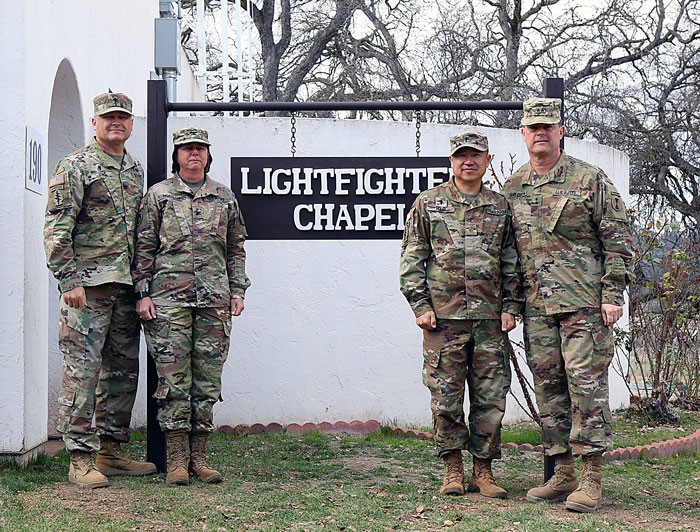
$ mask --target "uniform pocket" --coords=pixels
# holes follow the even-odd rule
[[[230,337],[232,329],[232,317],[230,312],[230,308],[217,308],[216,311],[218,319],[221,321],[223,330],[226,337]]]
[[[500,254],[501,244],[503,240],[503,232],[505,225],[506,211],[499,211],[487,209],[484,217],[482,233],[482,239],[481,246],[484,251],[489,251],[497,258]]]
[[[153,327],[154,334],[159,337],[164,338],[169,337],[171,325],[169,320],[162,318],[158,317],[154,319]]]
[[[170,321],[159,316],[152,320],[146,321],[142,321],[144,328],[148,333],[150,335],[154,337],[167,338],[170,334]]]
[[[110,221],[119,214],[116,205],[120,202],[114,200],[119,198],[115,191],[111,190],[108,185],[107,176],[105,173],[95,173],[85,177],[85,187],[83,205],[81,212],[82,215],[87,217],[91,221],[97,223],[105,223]]]
[[[228,219],[226,215],[226,205],[218,201],[216,202],[211,202],[208,207],[206,213],[208,220],[209,225],[210,223],[209,231],[210,235],[218,237],[226,241],[228,225]]]
[[[166,384],[159,384],[157,388],[152,397],[157,400],[162,401],[166,399],[168,395],[169,391],[169,386]]]
[[[72,329],[84,335],[88,335],[91,331],[91,317],[89,309],[85,307],[79,308],[77,309],[68,307],[65,319],[66,325]]]
[[[70,407],[74,406],[76,394],[75,391],[67,389],[62,389],[58,397],[58,403],[63,406]]]
[[[554,207],[550,218],[549,223],[546,228],[547,232],[553,233],[568,201],[568,198],[565,197],[560,199]]]
[[[430,331],[423,331],[424,336],[423,347],[423,356],[425,364],[433,368],[437,368],[439,366],[441,355],[441,351],[444,342],[442,336],[438,331],[438,328]]]

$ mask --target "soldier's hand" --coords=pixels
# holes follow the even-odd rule
[[[431,310],[417,318],[416,319],[416,324],[422,329],[427,330],[431,330],[437,328],[437,324],[435,312]]]
[[[72,289],[66,292],[62,295],[64,301],[69,307],[74,308],[78,308],[87,307],[87,300],[85,290],[83,286]]]
[[[501,315],[501,327],[502,331],[507,333],[514,329],[516,325],[515,316],[504,311]]]
[[[156,318],[156,310],[151,298],[149,297],[145,297],[136,301],[136,309],[137,313],[141,319],[145,321],[149,321]]]
[[[624,307],[610,304],[601,304],[601,312],[602,316],[605,326],[611,326],[618,321],[618,320],[622,315]]]
[[[244,301],[241,297],[235,296],[231,298],[231,316],[240,316],[243,311],[245,307],[244,305]]]

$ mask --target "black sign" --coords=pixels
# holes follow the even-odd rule
[[[231,158],[231,186],[240,204],[246,223],[249,238],[261,240],[332,239],[401,239],[406,215],[419,192],[448,180],[450,169],[447,157],[404,158],[378,157],[279,158],[275,157],[258,158]]]

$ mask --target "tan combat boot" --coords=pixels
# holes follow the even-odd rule
[[[171,485],[189,485],[188,465],[189,459],[189,449],[188,432],[184,430],[179,430],[166,433],[167,443],[167,453],[168,457],[167,464],[167,469],[166,484]]]
[[[222,482],[222,476],[218,471],[210,467],[206,461],[208,433],[191,433],[189,437],[190,448],[191,452],[189,464],[189,471],[198,477],[202,482],[209,483],[217,483]]]
[[[91,453],[82,451],[71,451],[69,473],[69,482],[73,483],[81,487],[90,488],[94,488],[105,487],[109,485],[109,479],[97,470],[94,465]]]
[[[554,456],[555,461],[554,474],[544,485],[530,489],[527,493],[526,499],[532,502],[547,502],[552,503],[565,500],[578,487],[578,483],[574,468],[574,458],[570,449],[565,453]]]
[[[156,468],[153,463],[137,461],[122,449],[120,442],[108,437],[100,436],[101,445],[95,461],[95,466],[103,475],[112,476],[120,475],[129,476],[142,476],[156,473]]]
[[[473,457],[473,470],[468,487],[468,492],[478,492],[483,496],[491,498],[505,499],[507,495],[507,491],[499,486],[494,479],[491,467],[492,460]]]
[[[439,491],[444,495],[464,495],[464,470],[461,450],[453,450],[443,456],[445,467],[445,479]]]
[[[568,510],[587,513],[595,512],[600,505],[602,490],[602,454],[596,454],[592,455],[587,455],[582,457],[582,465],[581,480],[578,489],[568,496],[565,505]]]

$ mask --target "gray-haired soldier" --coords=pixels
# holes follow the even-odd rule
[[[560,150],[564,129],[560,122],[560,99],[533,98],[524,102],[521,131],[531,159],[507,179],[502,191],[512,207],[514,231],[522,265],[525,292],[524,333],[529,367],[532,372],[542,424],[542,437],[546,455],[555,457],[555,473],[546,484],[527,491],[527,500],[553,502],[565,500],[567,509],[580,512],[594,512],[601,502],[602,453],[612,447],[611,417],[608,402],[608,369],[614,354],[612,326],[622,315],[625,287],[631,276],[631,235],[624,203],[619,193],[603,171]],[[574,456],[581,456],[583,464],[580,483],[574,471]]]
[[[517,255],[511,229],[511,213],[504,196],[483,187],[482,180],[491,159],[485,134],[470,131],[451,137],[450,160],[454,176],[449,181],[421,193],[408,213],[401,252],[400,275],[401,289],[415,314],[417,325],[423,329],[423,382],[430,391],[435,441],[438,454],[445,462],[445,477],[440,493],[459,496],[465,491],[462,449],[467,449],[473,456],[474,469],[467,488],[488,497],[505,498],[508,492],[496,484],[491,469],[492,460],[501,456],[500,433],[511,376],[509,361],[511,349],[507,333],[515,327],[515,315],[520,314],[522,303]],[[468,388],[470,407],[468,427],[464,415],[465,380]]]
[[[57,429],[62,433],[66,448],[71,453],[69,479],[80,486],[94,488],[108,485],[107,475],[143,475],[155,473],[156,469],[152,463],[136,461],[121,449],[121,443],[130,441],[129,427],[137,385],[139,365],[138,325],[130,269],[134,248],[136,217],[143,190],[143,171],[140,165],[124,148],[133,128],[132,102],[125,94],[110,92],[95,96],[92,123],[96,135],[90,144],[60,160],[50,180],[44,232],[44,243],[48,266],[56,278],[61,292],[59,335],[59,345],[64,358],[64,370]],[[91,453],[99,449],[95,463]]]
[[[235,197],[229,188],[212,180],[207,174],[212,161],[207,131],[196,128],[186,128],[173,133],[173,177],[151,187],[143,199],[137,235],[136,254],[132,272],[138,299],[137,310],[143,324],[149,351],[155,362],[159,380],[155,396],[159,405],[158,419],[162,430],[166,433],[168,452],[168,472],[165,483],[183,485],[190,483],[188,470],[207,483],[221,482],[223,476],[206,463],[207,440],[213,429],[213,405],[220,399],[222,370],[229,351],[232,316],[239,316],[244,311],[244,294],[250,283],[245,271],[245,225]]]

